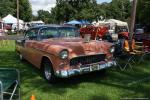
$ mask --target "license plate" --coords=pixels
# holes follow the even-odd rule
[[[90,70],[90,68],[88,67],[86,68],[82,68],[82,72],[89,72]]]
[[[103,69],[107,67],[106,64],[101,64],[100,67],[100,69]]]

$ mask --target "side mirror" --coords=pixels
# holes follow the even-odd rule
[[[16,40],[16,44],[18,45],[22,45],[23,46],[26,40],[24,39],[20,39],[22,40]]]
[[[22,40],[16,40],[17,43],[21,43],[25,42],[25,39],[20,39]]]

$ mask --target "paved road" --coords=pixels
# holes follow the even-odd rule
[[[6,36],[0,36],[0,40],[6,39],[9,40],[14,40],[23,39],[24,36],[22,35],[8,35]]]

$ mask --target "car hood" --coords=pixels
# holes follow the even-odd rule
[[[60,38],[58,39],[46,39],[41,41],[40,43],[43,47],[41,48],[46,49],[43,51],[46,51],[50,53],[53,53],[58,55],[62,50],[67,50],[69,51],[69,55],[71,58],[74,57],[81,55],[83,56],[84,55],[90,55],[99,54],[103,53],[101,54],[105,54],[109,53],[109,49],[112,45],[113,44],[105,41],[90,40],[92,41],[88,42],[83,42],[85,41],[81,38]]]

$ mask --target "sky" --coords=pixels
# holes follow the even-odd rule
[[[40,10],[45,10],[50,11],[50,10],[53,6],[54,8],[56,4],[56,0],[29,0],[31,4],[33,13],[35,15],[37,15],[37,11]],[[98,3],[107,2],[111,2],[111,0],[97,0]]]

